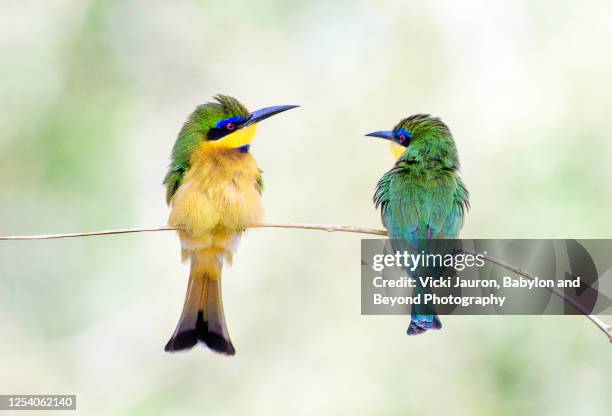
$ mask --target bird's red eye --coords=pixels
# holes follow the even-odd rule
[[[399,137],[400,142],[402,142],[402,143],[406,140],[406,136],[403,134],[402,133]]]
[[[235,129],[235,124],[231,122],[226,124],[226,129],[232,131]]]

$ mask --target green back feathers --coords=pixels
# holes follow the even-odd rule
[[[233,117],[239,117],[246,118],[249,113],[246,107],[235,98],[225,95],[220,94],[214,97],[216,102],[209,102],[198,106],[190,115],[180,131],[172,150],[170,163],[167,174],[164,179],[163,184],[167,187],[166,198],[168,203],[180,185],[185,172],[190,168],[189,164],[193,153],[201,142],[205,140],[210,129],[216,126],[219,121]]]
[[[217,103],[208,103],[214,105],[220,105],[225,113],[226,117],[231,117],[236,116],[245,118],[249,115],[249,111],[247,109],[241,102],[234,98],[230,96],[220,94],[214,97]]]

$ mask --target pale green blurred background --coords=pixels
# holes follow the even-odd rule
[[[612,237],[612,187],[610,117],[612,106],[612,4],[608,1],[239,1],[1,1],[0,9],[0,234],[50,233],[165,224],[168,213],[161,184],[170,150],[181,124],[194,107],[220,92],[238,96],[250,109],[279,104],[299,104],[303,107],[262,123],[253,151],[265,173],[267,220],[381,226],[370,199],[377,180],[393,163],[386,142],[361,137],[366,132],[392,127],[402,116],[425,111],[443,117],[455,135],[472,204],[462,235],[466,237]],[[408,318],[360,316],[360,235],[270,229],[250,231],[240,246],[233,267],[225,270],[224,290],[226,310],[237,355],[229,359],[198,348],[186,354],[167,355],[162,350],[178,319],[187,279],[187,267],[180,264],[178,239],[173,232],[35,242],[0,242],[0,393],[77,393],[80,415],[409,415],[609,414],[612,379],[612,347],[598,330],[582,317],[445,317],[445,330],[415,338],[405,336]]]

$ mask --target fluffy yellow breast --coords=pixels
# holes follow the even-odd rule
[[[257,184],[259,169],[254,158],[247,152],[243,153],[234,148],[223,148],[209,142],[203,142],[193,155],[190,168],[186,174],[182,183],[171,200],[171,209],[169,225],[186,230],[186,234],[192,237],[206,237],[212,234],[234,234],[250,226],[260,223],[263,218],[263,210],[260,193]]]

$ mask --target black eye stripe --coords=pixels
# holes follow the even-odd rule
[[[245,123],[245,119],[240,117],[234,117],[229,119],[219,121],[215,127],[210,128],[207,135],[207,140],[218,140],[232,133],[241,128],[241,126]]]
[[[229,132],[225,129],[215,128],[211,128],[208,133],[207,136],[207,140],[216,140],[220,139],[229,134]]]

